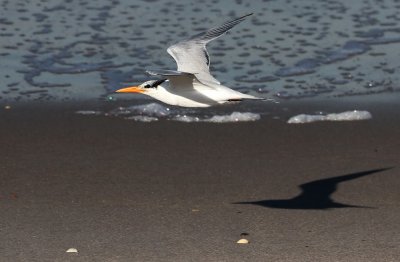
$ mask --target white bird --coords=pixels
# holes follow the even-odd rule
[[[171,46],[167,50],[177,63],[177,70],[145,70],[151,75],[155,75],[164,77],[164,79],[147,81],[138,86],[127,87],[117,90],[118,93],[141,93],[150,96],[167,104],[185,107],[207,107],[224,103],[241,101],[247,99],[264,99],[257,97],[241,93],[223,85],[211,75],[209,70],[210,62],[209,56],[206,49],[206,44],[224,34],[236,25],[252,14],[251,13],[213,28]]]

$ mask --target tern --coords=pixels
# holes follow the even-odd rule
[[[210,74],[210,59],[205,45],[213,40],[218,38],[252,14],[248,14],[218,26],[179,42],[169,47],[167,51],[174,59],[177,64],[177,70],[146,70],[147,73],[154,76],[161,76],[163,79],[146,81],[138,86],[133,86],[120,89],[115,92],[120,93],[139,93],[147,95],[164,103],[184,107],[207,107],[250,99],[265,100],[261,98],[239,92],[223,85]]]

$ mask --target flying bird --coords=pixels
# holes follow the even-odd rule
[[[239,92],[223,85],[210,74],[210,59],[206,47],[207,43],[221,36],[252,14],[248,14],[241,17],[225,23],[220,26],[212,28],[173,45],[168,48],[167,52],[173,57],[177,64],[177,70],[147,70],[147,74],[163,77],[159,80],[149,80],[137,86],[128,87],[117,90],[118,93],[141,93],[154,98],[167,104],[185,107],[205,107],[250,99],[265,100],[261,98]]]

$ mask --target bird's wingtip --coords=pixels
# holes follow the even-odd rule
[[[239,19],[243,19],[254,14],[253,12],[246,14],[239,18]]]

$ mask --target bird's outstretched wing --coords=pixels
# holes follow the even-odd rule
[[[153,69],[151,70],[146,70],[147,73],[151,75],[157,76],[161,76],[166,78],[170,81],[171,85],[171,87],[179,89],[192,89],[193,85],[196,80],[196,78],[194,74],[190,73],[172,70]]]
[[[166,51],[173,57],[177,64],[177,70],[189,73],[195,74],[198,79],[205,84],[212,83],[221,84],[209,72],[210,61],[208,53],[206,49],[206,44],[211,41],[223,35],[224,34],[236,25],[243,21],[247,17],[253,14],[251,13],[231,21],[225,23],[220,26],[212,28],[206,31],[171,46]]]

